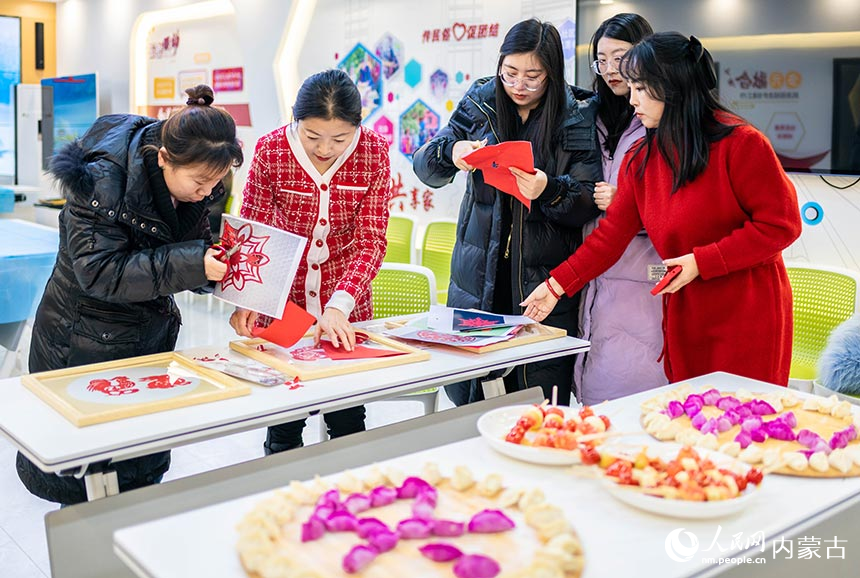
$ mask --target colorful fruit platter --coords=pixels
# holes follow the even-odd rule
[[[630,505],[658,514],[689,518],[707,518],[723,516],[740,511],[757,495],[763,476],[761,471],[723,454],[675,444],[661,444],[654,447],[643,447],[632,449],[607,448],[583,455],[583,465],[593,464],[599,468],[600,476],[613,496]]]
[[[589,452],[607,435],[612,423],[606,415],[596,415],[591,407],[574,408],[555,405],[545,402],[529,406],[511,406],[497,409],[482,415],[477,424],[479,432],[492,448],[510,457],[533,463],[545,465],[568,465],[579,463],[581,451]]]
[[[641,406],[641,421],[646,432],[658,439],[718,451],[770,472],[788,475],[815,477],[837,477],[860,476],[860,413],[853,413],[851,404],[835,397],[799,396],[789,389],[758,395],[742,389],[732,392],[721,392],[713,388],[694,391],[689,386],[681,386],[646,400]]]
[[[540,489],[521,489],[506,487],[501,476],[493,473],[478,481],[466,466],[456,466],[449,476],[443,476],[436,465],[428,462],[418,476],[408,476],[398,470],[373,468],[369,475],[361,478],[347,471],[334,485],[318,479],[304,483],[296,482],[258,503],[239,523],[238,554],[246,573],[253,578],[327,578],[355,575],[370,578],[398,576],[476,578],[553,576],[571,578],[581,575],[584,561],[580,541],[560,508],[548,502]]]

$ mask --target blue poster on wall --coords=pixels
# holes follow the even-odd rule
[[[93,73],[84,75],[53,78],[41,80],[42,85],[53,89],[53,152],[56,152],[66,144],[83,135],[95,121],[98,115],[97,75]]]
[[[16,17],[0,16],[0,183],[13,183],[15,179],[15,115],[13,91],[16,84],[20,83],[21,77],[21,52],[20,19]]]

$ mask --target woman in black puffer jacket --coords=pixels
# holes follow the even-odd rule
[[[602,180],[601,161],[595,138],[596,103],[589,92],[565,84],[563,55],[559,33],[551,24],[530,20],[516,24],[506,35],[500,50],[497,76],[476,81],[454,111],[447,126],[413,155],[413,170],[427,186],[440,187],[450,183],[460,169],[472,169],[461,157],[479,147],[515,140],[529,140],[532,144],[537,175],[516,174],[521,193],[532,200],[530,212],[523,204],[484,182],[483,173],[476,170],[466,174],[466,190],[460,208],[447,305],[460,308],[475,308],[502,314],[522,313],[519,303],[538,285],[566,250],[573,252],[582,240],[582,226],[600,214],[593,200],[594,182]],[[507,392],[538,385],[550,396],[553,384],[559,387],[558,402],[569,405],[572,387],[572,356],[520,366],[504,379]],[[566,330],[570,336],[578,336],[578,295],[574,298],[563,298],[545,323]],[[474,381],[445,387],[450,398],[458,405],[484,398],[480,386]]]
[[[224,193],[221,179],[244,159],[232,117],[222,110],[211,107],[213,92],[208,86],[201,85],[185,91],[190,95],[186,106],[164,121],[133,115],[110,115],[99,118],[81,139],[66,146],[52,159],[51,171],[63,188],[67,201],[60,215],[60,244],[57,260],[35,318],[29,361],[31,373],[173,350],[182,320],[172,295],[185,290],[206,290],[225,275],[227,266],[217,259],[211,243],[206,205]],[[44,473],[19,452],[16,465],[20,479],[32,493],[47,500],[68,504],[86,501],[83,479]],[[157,482],[170,466],[169,451],[114,463],[121,492]]]

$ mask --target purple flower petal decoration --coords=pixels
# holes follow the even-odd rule
[[[420,491],[431,490],[434,494],[436,491],[434,487],[426,481],[419,477],[407,477],[402,484],[397,490],[397,499],[411,499],[416,497]]]
[[[457,537],[461,536],[465,533],[466,527],[466,523],[449,520],[433,520],[432,531],[433,535],[443,537]]]
[[[386,506],[392,504],[397,498],[397,490],[393,488],[384,486],[379,486],[370,491],[371,504],[373,508]]]
[[[722,397],[720,392],[716,389],[712,388],[701,394],[705,405],[710,406],[714,406]]]
[[[316,506],[312,514],[314,516],[316,516],[324,520],[328,518],[331,514],[340,509],[340,506],[336,506],[332,504],[326,503]]]
[[[709,434],[718,432],[717,425],[717,420],[714,418],[708,418],[700,429],[701,434]],[[696,415],[703,415],[701,413]]]
[[[829,447],[833,449],[844,448],[857,437],[857,432],[855,427],[852,423],[849,427],[834,433],[829,442]]]
[[[397,531],[401,538],[406,539],[420,539],[430,537],[432,534],[433,522],[428,520],[417,518],[410,518],[398,522]]]
[[[742,420],[740,415],[736,408],[731,408],[733,409],[726,410],[723,416],[730,421],[733,426],[739,424]]]
[[[316,540],[323,536],[326,531],[326,525],[323,519],[316,516],[311,516],[306,522],[302,524],[301,531],[301,542],[306,542]]]
[[[707,419],[704,413],[700,411],[700,412],[693,414],[691,418],[691,423],[693,427],[700,431],[707,421]]]
[[[363,539],[374,533],[381,531],[391,531],[385,523],[378,519],[373,517],[369,517],[365,518],[361,518],[357,520],[356,531],[358,536]]]
[[[486,509],[474,515],[468,523],[468,531],[474,533],[494,533],[506,531],[515,528],[515,523],[500,510],[494,510]]]
[[[741,430],[749,432],[753,430],[761,427],[763,423],[763,419],[758,416],[752,416],[744,419],[741,423]]]
[[[763,428],[769,437],[779,440],[788,441],[795,441],[797,436],[794,432],[791,427],[786,424],[784,420],[777,419],[770,422],[764,423]]]
[[[764,442],[767,438],[767,434],[763,427],[759,427],[754,429],[749,432],[751,438],[753,442],[759,443]]]
[[[822,438],[820,438],[809,448],[814,452],[823,452],[829,455],[832,450],[830,444]]]
[[[683,403],[684,410],[688,417],[692,417],[700,412],[704,405],[704,401],[701,395],[695,394],[690,394]]]
[[[741,402],[736,398],[732,396],[724,396],[719,399],[715,404],[717,408],[726,411],[734,409],[741,405]]]
[[[781,419],[788,427],[793,428],[797,426],[797,419],[794,413],[790,411],[782,415],[779,419]]]
[[[412,505],[411,510],[414,518],[417,518],[427,520],[431,520],[434,518],[435,510],[435,505],[427,501],[415,500]]]
[[[463,555],[455,564],[453,568],[454,575],[458,578],[494,578],[500,573],[501,569],[498,563],[491,558],[480,555]]]
[[[748,405],[754,415],[772,415],[777,413],[775,409],[770,404],[762,400],[754,399],[750,401],[749,400]]]
[[[741,431],[736,436],[734,439],[735,442],[739,443],[740,447],[743,449],[747,448],[752,442],[752,438],[749,432]]]
[[[365,545],[355,545],[344,557],[342,563],[342,567],[345,572],[349,574],[353,574],[361,571],[375,559],[378,553],[373,547]]]
[[[451,544],[443,543],[431,543],[419,548],[419,550],[423,556],[435,562],[447,562],[458,559],[463,556],[463,552]]]
[[[351,532],[357,530],[358,521],[354,514],[344,509],[333,512],[326,520],[326,529],[331,532]]]
[[[337,489],[333,489],[325,492],[317,501],[317,506],[327,506],[334,510],[338,509],[341,505],[340,493]]]
[[[668,403],[666,410],[668,416],[672,419],[674,419],[685,415],[683,403],[682,405],[680,401],[673,400]]]
[[[726,432],[733,427],[732,421],[724,415],[717,418],[717,431],[720,433]]]
[[[797,436],[796,441],[802,445],[810,449],[820,441],[825,441],[818,434],[807,429],[803,429],[798,432]]]
[[[398,533],[387,529],[376,531],[368,536],[367,537],[367,542],[379,552],[386,552],[393,549],[399,541],[400,537]]]
[[[371,509],[372,503],[370,496],[359,493],[355,493],[348,496],[343,503],[343,507],[348,511],[354,514],[357,514]]]

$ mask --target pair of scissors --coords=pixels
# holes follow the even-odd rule
[[[231,256],[238,252],[241,247],[241,243],[238,243],[232,247],[228,249],[219,244],[214,244],[211,248],[216,250],[218,253],[215,258],[223,262],[229,262]]]

